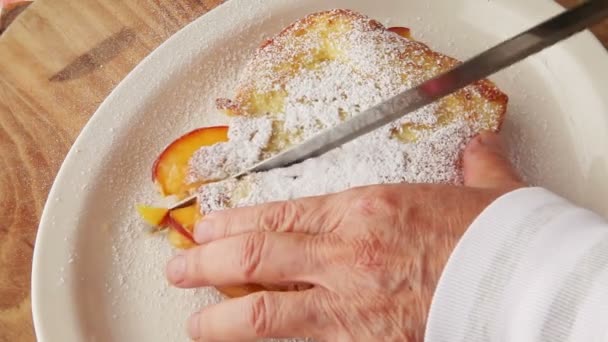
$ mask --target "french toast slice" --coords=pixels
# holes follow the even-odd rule
[[[354,11],[339,9],[312,14],[295,22],[261,45],[241,75],[234,99],[217,99],[218,107],[231,115],[268,116],[274,119],[271,143],[265,150],[263,158],[312,136],[321,130],[347,119],[379,101],[431,78],[456,66],[459,62],[455,59],[434,51],[422,43],[402,36],[386,28],[378,22]],[[435,120],[428,122],[405,121],[396,135],[405,142],[415,141],[425,132],[459,119],[466,119],[475,131],[499,129],[505,113],[508,99],[490,80],[482,80],[439,101],[434,112]],[[304,126],[295,120],[285,119],[284,114],[301,108],[324,111],[324,117],[314,125]],[[349,82],[370,82],[376,89],[348,85]],[[307,84],[299,79],[303,73],[309,73],[318,77],[316,84],[313,76],[309,77]],[[342,75],[331,74],[335,64],[341,65]],[[356,94],[363,90],[371,92],[366,94]]]
[[[482,131],[499,131],[509,99],[490,80],[482,80],[321,157],[284,169],[277,169],[236,179],[226,178],[259,161],[312,137],[321,131],[344,121],[383,100],[452,68],[458,64],[457,60],[434,51],[424,44],[409,38],[409,29],[388,29],[376,21],[350,10],[338,9],[311,14],[290,25],[258,48],[242,73],[233,99],[217,99],[217,106],[232,117],[228,134],[228,141],[200,148],[190,160],[189,183],[206,183],[196,190],[201,212],[205,214],[217,210],[343,190],[352,186],[397,182],[459,183],[458,155],[469,138]],[[284,290],[291,287],[257,285],[220,289],[229,296],[239,296],[263,289]]]
[[[323,130],[333,126],[390,97],[452,68],[458,64],[457,60],[432,50],[426,45],[410,38],[409,28],[386,28],[375,20],[350,10],[336,9],[311,14],[295,22],[261,45],[241,73],[234,98],[217,100],[218,107],[233,117],[228,135],[229,141],[198,150],[190,161],[189,181],[193,183],[226,178],[257,162],[314,136]],[[457,153],[470,137],[482,131],[498,131],[505,115],[508,97],[489,80],[481,80],[402,118],[389,126],[391,143],[395,141],[407,146],[410,150],[397,152],[406,154],[410,174],[400,178],[381,176],[378,180],[437,183],[458,183]],[[238,200],[247,197],[252,190],[246,177],[243,184],[234,184],[221,195],[222,201],[216,206],[203,207],[203,212],[238,205]],[[450,128],[459,137],[450,136]]]

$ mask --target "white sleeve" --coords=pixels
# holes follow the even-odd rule
[[[525,188],[508,193],[495,201],[473,222],[452,253],[436,289],[428,318],[425,340],[429,342],[476,341],[608,341],[608,223],[596,214],[581,208],[542,188]]]

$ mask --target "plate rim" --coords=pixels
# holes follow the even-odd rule
[[[48,340],[48,336],[54,336],[47,329],[42,316],[42,308],[45,304],[41,292],[44,281],[41,270],[44,265],[44,254],[55,247],[44,243],[51,232],[53,214],[57,205],[52,199],[62,194],[67,186],[69,170],[74,167],[76,160],[76,150],[88,140],[98,125],[106,126],[110,119],[104,116],[113,103],[121,99],[124,93],[130,93],[129,88],[138,85],[140,94],[149,94],[154,91],[154,82],[148,82],[142,87],[140,82],[148,69],[152,65],[173,56],[176,48],[182,48],[181,41],[188,38],[194,31],[198,30],[198,39],[204,39],[203,35],[212,35],[213,30],[205,30],[200,28],[214,26],[216,33],[220,24],[224,30],[236,25],[223,19],[249,0],[231,0],[223,3],[189,23],[168,38],[141,60],[118,84],[101,103],[81,130],[65,157],[54,179],[43,208],[36,235],[32,261],[31,282],[30,286],[31,296],[31,306],[34,330],[37,338],[41,341]],[[578,34],[579,45],[585,45],[592,53],[586,58],[591,64],[585,65],[590,68],[598,68],[605,67],[608,71],[608,51],[588,29]],[[550,0],[535,4],[536,14],[551,15],[564,7]],[[271,8],[287,1],[285,0],[265,0],[263,6]],[[158,74],[148,75],[149,80],[160,81],[167,75]],[[137,104],[131,104],[132,108],[136,108]],[[125,111],[132,115],[133,111]]]

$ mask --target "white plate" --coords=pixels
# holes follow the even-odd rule
[[[414,36],[438,50],[463,59],[558,12],[560,8],[551,1],[501,0],[422,1],[408,0],[364,1],[328,0],[231,0],[186,27],[151,54],[118,86],[100,107],[79,136],[64,162],[49,196],[41,222],[35,248],[32,283],[33,312],[37,336],[42,341],[167,341],[186,340],[183,324],[187,316],[199,306],[217,299],[213,291],[185,291],[169,288],[164,279],[164,266],[172,251],[163,239],[146,236],[133,208],[134,202],[149,199],[154,190],[149,177],[150,165],[160,150],[176,137],[192,128],[223,122],[224,118],[214,109],[214,98],[230,96],[238,71],[252,51],[262,40],[296,19],[316,10],[343,7],[360,11],[388,25],[412,27]],[[583,33],[492,77],[510,97],[509,111],[503,130],[518,160],[518,165],[532,182],[543,185],[579,203],[608,215],[608,94],[608,54],[589,33]]]

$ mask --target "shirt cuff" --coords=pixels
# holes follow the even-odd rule
[[[518,341],[561,340],[565,336],[598,336],[607,332],[604,324],[595,324],[592,320],[608,315],[608,305],[595,305],[599,297],[608,299],[601,287],[608,285],[608,225],[597,215],[573,205],[566,200],[542,188],[519,189],[501,196],[476,218],[455,248],[445,267],[435,292],[427,322],[425,341]],[[589,315],[587,320],[581,318]]]

